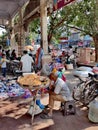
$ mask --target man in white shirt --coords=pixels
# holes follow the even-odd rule
[[[24,55],[21,57],[21,62],[22,72],[27,73],[31,72],[32,70],[32,65],[34,62],[32,57],[28,55],[28,53],[25,49],[23,52]]]
[[[52,82],[53,85],[51,87],[50,85],[49,99],[49,103],[48,107],[50,108],[49,113],[47,114],[42,115],[42,118],[47,119],[51,118],[52,116],[53,109],[54,105],[54,101],[59,101],[63,102],[73,100],[72,95],[71,97],[71,93],[66,83],[67,82],[64,82],[61,78],[57,78],[59,77],[53,73],[51,73],[49,77]],[[54,84],[53,83],[54,81]]]

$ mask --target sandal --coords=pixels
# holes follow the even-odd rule
[[[42,114],[40,117],[43,119],[52,119],[52,116],[50,116],[47,114]]]

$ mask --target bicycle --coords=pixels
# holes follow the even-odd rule
[[[95,75],[92,77],[92,80],[91,83],[89,85],[88,84],[85,86],[84,90],[83,89],[84,97],[83,97],[83,101],[82,101],[84,105],[87,105],[92,101],[98,96],[98,75],[95,74]],[[84,102],[83,101],[84,101]]]
[[[97,79],[95,77],[97,76],[90,74],[89,74],[85,81],[81,80],[78,76],[78,78],[82,81],[78,84],[77,85],[74,89],[73,92],[73,97],[76,101],[80,101],[82,103],[87,106],[92,100],[98,96],[98,92],[97,94],[98,90],[98,86],[97,88],[98,84],[97,80],[95,83],[95,79]]]

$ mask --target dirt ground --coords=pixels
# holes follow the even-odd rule
[[[1,100],[0,103],[0,130],[98,130],[98,124],[93,123],[89,121],[88,116],[88,110],[87,108],[82,106],[81,103],[77,102],[76,103],[76,114],[74,115],[63,116],[59,109],[60,102],[55,102],[55,105],[53,115],[53,119],[49,119],[45,120],[40,118],[40,116],[41,114],[36,115],[33,122],[33,125],[31,125],[31,116],[27,114],[27,113],[31,99],[27,98],[29,99],[25,99],[5,100]],[[66,74],[68,84],[68,86],[69,84],[71,91],[77,82],[77,79],[72,76],[71,72],[67,71]],[[42,103],[46,105],[48,102],[48,96],[45,96],[42,100],[41,98]]]

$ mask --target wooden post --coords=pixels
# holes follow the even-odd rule
[[[21,56],[22,55],[23,47],[23,19],[22,12],[22,8],[20,8],[19,11],[19,20],[20,18],[19,25],[19,35],[18,48],[18,55]]]
[[[41,26],[41,37],[43,45],[44,54],[48,54],[48,47],[47,34],[47,0],[40,0],[40,12]]]
[[[43,45],[44,55],[42,58],[42,65],[45,65],[43,64],[48,63],[52,61],[51,55],[48,54],[48,46],[47,33],[47,0],[40,0],[40,12],[41,26],[41,37]]]

